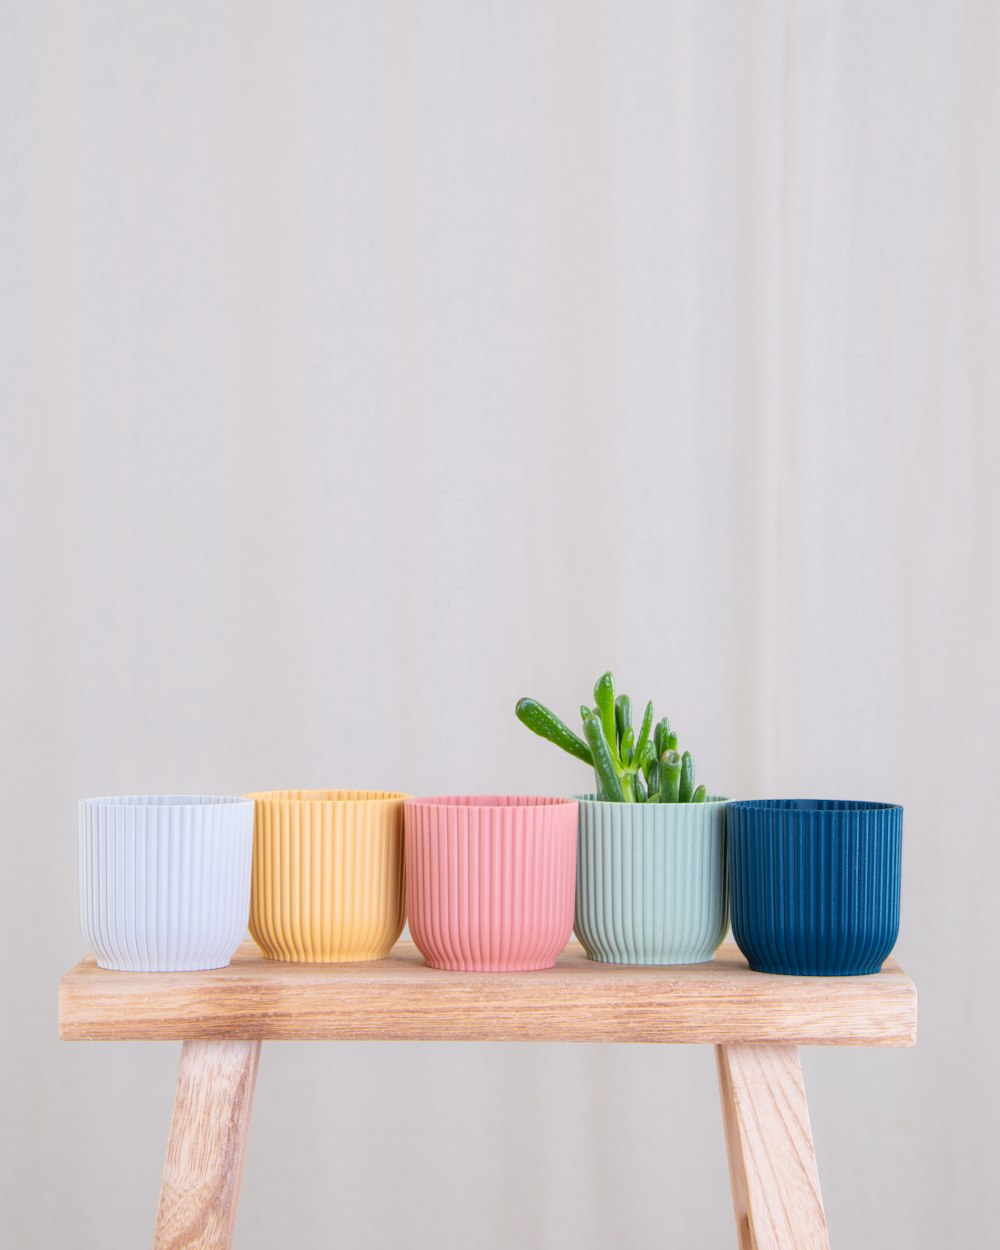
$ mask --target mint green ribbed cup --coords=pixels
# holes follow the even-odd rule
[[[726,829],[726,799],[715,796],[705,803],[644,804],[598,801],[591,796],[580,797],[575,932],[590,959],[607,963],[635,965],[698,964],[712,959],[728,928]]]

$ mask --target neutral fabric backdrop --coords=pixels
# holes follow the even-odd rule
[[[3,503],[4,1073],[0,1091],[0,1241],[4,1246],[114,1250],[148,1242],[178,1054],[170,1045],[60,1045],[55,982],[82,953],[76,897],[76,798],[95,794],[332,786],[564,793],[585,785],[586,772],[516,724],[513,702],[528,692],[571,714],[605,666],[677,723],[711,787],[735,796],[854,796],[906,804],[902,933],[896,953],[921,986],[921,1040],[913,1051],[810,1051],[803,1056],[832,1237],[838,1247],[921,1250],[988,1244],[995,1231],[998,1097],[992,1058],[1000,1024],[992,961],[1000,839],[990,814],[997,762],[1000,335],[1000,9],[996,3],[489,3],[0,2],[0,333]],[[707,1048],[313,1045],[265,1047],[237,1239],[243,1250],[279,1246],[485,1250],[734,1245],[712,1053]]]

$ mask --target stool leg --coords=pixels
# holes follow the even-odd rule
[[[730,1173],[740,1250],[830,1250],[800,1062],[796,1046],[781,1045],[717,1045],[717,1061]]]
[[[232,1244],[261,1044],[257,1041],[189,1041],[183,1043],[152,1250],[229,1250]]]

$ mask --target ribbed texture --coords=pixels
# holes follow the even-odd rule
[[[253,803],[240,798],[189,796],[125,796],[80,801],[79,808],[80,924],[101,968],[126,971],[184,971],[225,967],[246,934],[249,904]]]
[[[568,941],[573,927],[577,807],[575,801],[513,796],[453,797],[407,800],[406,809],[407,911],[412,938],[431,967],[450,970],[481,971],[533,970],[551,967]]]
[[[895,805],[832,800],[774,800],[730,803],[728,817],[733,936],[754,971],[803,975],[863,975],[877,972],[897,939],[899,922],[902,826],[903,809]]]
[[[636,804],[582,799],[580,805],[575,932],[591,960],[619,964],[667,965],[711,961],[727,929],[726,850],[726,800],[694,804]]]
[[[250,917],[250,933],[267,957],[292,962],[353,962],[384,958],[398,939],[404,924],[403,865],[403,793],[343,790],[339,791],[277,791],[251,795],[255,801],[254,846]]]

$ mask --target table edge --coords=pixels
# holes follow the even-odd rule
[[[176,1041],[205,1039],[335,1041],[489,1041],[690,1044],[742,1044],[839,1045],[904,1048],[915,1045],[917,1037],[917,993],[915,985],[891,955],[880,972],[869,977],[819,978],[785,977],[747,972],[747,986],[772,992],[751,994],[773,1007],[782,1008],[781,984],[793,990],[785,1005],[792,1018],[798,1004],[818,1010],[815,989],[820,983],[836,983],[843,993],[855,986],[859,1002],[870,997],[867,1017],[859,1007],[846,1021],[842,1035],[828,1020],[821,1030],[779,1020],[767,1029],[718,1018],[724,1004],[706,994],[706,1024],[670,1020],[669,1000],[651,1005],[628,1001],[652,982],[663,990],[664,979],[684,984],[684,968],[600,965],[586,961],[577,942],[570,943],[553,972],[566,967],[571,977],[594,977],[604,1009],[639,1012],[608,1026],[588,1018],[591,1005],[576,1008],[565,996],[503,1007],[501,988],[537,989],[539,973],[433,973],[444,978],[426,1004],[404,1008],[399,1019],[386,1021],[386,1005],[347,1018],[329,1010],[311,1021],[278,1007],[230,1017],[224,1014],[169,1018],[167,1013],[132,1018],[130,1028],[100,1010],[108,983],[95,991],[91,987],[96,972],[123,989],[131,978],[188,975],[119,973],[96,970],[92,956],[84,957],[59,982],[59,1031],[63,1041]],[[382,961],[351,965],[355,990],[377,981],[374,966],[411,965],[422,979],[427,972],[411,942],[402,942]],[[346,984],[343,965],[285,964],[274,961],[276,970],[293,968],[307,990],[316,990],[329,970],[331,983]],[[272,960],[235,958],[218,982],[222,999],[249,993],[249,979],[239,979],[239,968],[258,969]],[[448,1022],[436,1017],[442,1000],[454,1010],[462,996],[465,1018]],[[481,1004],[469,998],[470,979],[481,979],[484,992]],[[721,963],[742,957],[732,942],[720,947]],[[545,1022],[541,1013],[549,1004],[562,1018]],[[744,1001],[735,992],[728,999],[734,1012]],[[691,1017],[699,1014],[687,992],[686,1009]],[[253,943],[244,943],[237,955],[250,953]],[[617,980],[621,999],[609,993]],[[687,966],[704,972],[708,965]],[[192,972],[193,979],[212,975]]]

